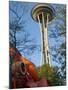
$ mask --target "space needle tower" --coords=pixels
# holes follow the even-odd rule
[[[53,7],[52,6],[48,4],[40,3],[41,4],[37,4],[34,8],[33,6],[32,12],[32,16],[33,20],[37,21],[39,24],[40,32],[41,36],[40,34],[41,38],[41,57],[40,66],[44,64],[49,64],[51,67],[51,61],[49,52],[48,41],[48,23],[52,21],[53,20],[55,15],[55,11]]]

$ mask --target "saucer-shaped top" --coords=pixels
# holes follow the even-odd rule
[[[42,4],[37,4],[34,8],[33,6],[32,13],[32,18],[37,21],[38,21],[38,16],[39,16],[41,23],[42,21],[42,12],[43,12],[45,19],[46,22],[47,14],[50,22],[54,17],[55,15],[55,10],[54,9],[51,5],[47,4],[40,3]]]

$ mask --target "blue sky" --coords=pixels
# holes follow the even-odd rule
[[[39,45],[40,45],[40,35],[39,24],[37,22],[32,19],[31,14],[31,12],[32,8],[38,3],[32,3],[28,2],[30,3],[26,2],[19,2],[15,3],[17,2],[12,1],[14,2],[10,2],[9,6],[10,4],[10,8],[11,6],[14,10],[15,9],[15,5],[18,4],[19,7],[21,6],[21,8],[18,8],[19,10],[18,9],[18,13],[20,16],[23,11],[22,8],[24,5],[26,7],[27,11],[25,15],[23,15],[22,20],[25,20],[26,22],[26,26],[25,24],[24,30],[25,30],[31,34],[29,35],[33,38],[34,38],[36,44]],[[33,54],[29,56],[28,54],[26,57],[27,58],[31,61],[37,66],[40,64],[40,52],[39,52],[36,50]],[[65,40],[62,39],[64,38],[59,38],[59,39],[56,44],[56,39],[54,38],[49,38],[51,37],[47,38],[49,39],[49,47],[52,47],[58,45]],[[49,24],[48,29],[48,36],[50,36],[51,33],[52,35],[52,30],[55,34],[56,31],[55,26],[55,22],[54,24],[52,20],[52,23]],[[10,21],[14,19],[15,17],[15,16],[11,11],[9,14],[9,19]],[[18,37],[21,38],[23,37],[23,32],[22,32],[18,34],[17,35],[17,39]],[[55,7],[59,5],[57,4],[51,4],[54,8],[57,8]],[[64,5],[61,5],[61,7],[64,7]],[[52,61],[54,65],[56,63]],[[20,53],[23,55],[23,52]],[[52,52],[51,49],[50,52]]]

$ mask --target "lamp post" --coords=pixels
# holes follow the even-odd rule
[[[41,57],[40,66],[44,64],[49,64],[51,67],[51,61],[49,52],[48,41],[48,23],[53,19],[55,14],[55,10],[54,9],[51,5],[47,4],[39,3],[41,4],[37,4],[32,10],[32,17],[35,21],[39,22],[40,31],[41,37]]]

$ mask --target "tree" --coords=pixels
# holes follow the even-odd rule
[[[58,48],[58,52],[60,55],[59,56],[59,60],[61,64],[61,73],[62,71],[61,76],[63,78],[63,82],[66,83],[66,6],[63,7],[58,10],[58,13],[61,12],[58,16],[59,17],[57,18],[62,20],[62,23],[57,26],[59,27],[57,27],[60,31],[58,34],[58,36],[63,38],[64,40],[60,45]]]
[[[27,23],[26,24],[27,20],[25,19],[24,21],[24,16],[27,12],[28,14],[28,4],[26,8],[25,4],[21,5],[23,4],[19,2],[10,2],[9,11],[10,12],[9,15],[10,13],[9,17],[10,21],[9,22],[9,30],[10,28],[9,35],[9,39],[12,44],[19,49],[20,52],[23,52],[24,55],[27,55],[32,54],[36,49],[37,51],[38,45],[36,45],[35,41],[27,31],[25,28],[25,27]],[[19,36],[21,35],[22,37]],[[20,34],[22,33],[22,35]]]
[[[39,77],[39,78],[43,78],[44,76],[49,82],[51,87],[52,86],[58,86],[65,85],[65,82],[61,75],[58,67],[56,66],[54,66],[50,67],[47,63],[46,65],[42,65],[42,66],[37,68],[38,73]],[[41,67],[41,71],[40,69]]]
[[[55,27],[55,32],[51,32],[54,34],[52,34],[52,38],[54,38],[57,43],[56,42],[56,46],[55,44],[51,49],[52,49],[52,53],[54,50],[54,54],[53,52],[52,54],[52,57],[53,61],[57,62],[59,65],[58,66],[58,70],[60,70],[60,77],[63,78],[63,82],[65,86],[66,82],[66,6],[64,5],[58,5],[57,7],[57,4],[55,8],[56,12],[56,16],[53,23],[54,23]],[[59,66],[60,64],[60,68]],[[52,31],[53,31],[53,30],[52,29]]]

